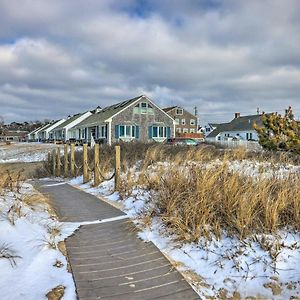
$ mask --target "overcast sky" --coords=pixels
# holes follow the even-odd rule
[[[160,106],[180,105],[191,111],[197,106],[201,123],[231,120],[234,113],[239,111],[243,115],[256,113],[257,107],[267,112],[282,111],[289,105],[293,106],[296,117],[300,116],[300,0],[233,0],[152,0],[146,1],[122,0],[0,0],[0,113],[6,122],[45,119],[55,119],[100,106],[104,107],[145,93]]]

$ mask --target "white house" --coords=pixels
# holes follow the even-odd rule
[[[71,138],[75,138],[75,137],[70,130],[73,127],[80,123],[91,115],[92,115],[92,112],[88,111],[87,112],[74,115],[66,120],[58,126],[52,129],[50,133],[55,141],[62,141],[66,142],[67,141]]]
[[[239,113],[236,113],[234,118],[231,122],[227,123],[219,124],[216,129],[214,129],[211,133],[207,135],[206,140],[211,142],[218,141],[238,140],[249,141],[258,141],[258,136],[253,124],[262,125],[261,115],[255,115],[243,116],[241,117]]]
[[[206,124],[199,129],[204,135],[206,137],[221,124],[218,123],[208,123]]]
[[[62,120],[55,121],[49,124],[44,127],[37,133],[38,137],[38,141],[42,141],[53,140],[53,134],[51,132],[52,130],[61,124],[66,120],[64,119],[60,119]]]
[[[37,128],[31,132],[27,135],[27,140],[30,142],[34,142],[38,141],[38,135],[40,131],[41,131],[49,125],[50,124],[46,124],[46,125],[41,126]]]

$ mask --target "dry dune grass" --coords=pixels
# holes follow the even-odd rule
[[[35,190],[34,190],[29,193],[24,194],[21,196],[17,196],[26,178],[23,173],[23,170],[16,171],[2,170],[0,173],[0,195],[2,195],[5,191],[9,191],[14,192],[15,197],[24,204],[29,206],[33,209],[40,207],[47,210],[51,216],[56,216],[55,210],[51,204],[49,198]],[[18,210],[19,212],[20,208],[18,204],[16,208],[12,207],[12,212],[16,213],[16,215],[19,215]]]
[[[246,160],[254,164],[259,164],[258,176],[268,172],[274,175],[280,166],[299,164],[299,157],[287,153],[249,152],[244,149],[228,150],[222,150],[206,145],[199,147],[190,147],[128,143],[121,145],[122,171],[127,173],[120,185],[120,194],[122,198],[129,197],[136,186],[141,186],[148,190],[156,191],[155,206],[151,215],[159,215],[170,230],[177,234],[179,239],[187,241],[196,241],[201,237],[211,238],[213,236],[220,237],[224,231],[242,238],[254,233],[273,233],[282,228],[289,226],[295,230],[300,230],[299,218],[300,214],[300,178],[298,173],[291,173],[282,178],[275,176],[265,176],[252,177],[229,169],[232,162],[241,162]],[[104,175],[113,169],[114,155],[114,147],[102,146],[100,152],[101,171]],[[76,165],[82,165],[82,153],[76,153]],[[129,171],[131,167],[138,164],[139,174],[137,179],[135,171]],[[89,160],[92,165],[93,152],[89,151]]]
[[[263,168],[262,172],[273,172],[277,170],[279,164],[284,165],[293,163],[295,159],[286,154],[271,155],[267,157],[265,153],[252,155],[240,148],[234,151],[223,151],[219,153],[205,149],[192,149],[186,152],[184,157],[180,151],[174,155],[168,155],[163,147],[153,147],[146,152],[144,162],[141,168],[141,174],[136,182],[133,176],[122,185],[126,188],[126,197],[135,186],[142,186],[147,189],[156,191],[155,196],[155,205],[151,214],[161,217],[169,230],[177,235],[178,239],[184,241],[196,241],[203,237],[210,239],[214,236],[220,238],[224,231],[233,236],[244,238],[255,233],[275,233],[280,229],[287,227],[300,231],[300,175],[296,173],[287,174],[283,179],[274,175],[254,178],[231,170],[230,165],[232,161],[252,160],[253,162],[269,162],[267,169]],[[166,162],[148,172],[149,166],[154,166],[157,161]],[[217,160],[218,164],[211,164]]]

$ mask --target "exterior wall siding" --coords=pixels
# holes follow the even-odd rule
[[[190,113],[184,109],[180,107],[174,107],[174,108],[167,112],[174,120],[177,119],[179,119],[179,123],[177,124],[176,122],[175,131],[181,133],[183,133],[184,131],[188,131],[185,133],[191,133],[191,131],[195,133],[197,133],[198,124],[197,123],[197,117]],[[182,109],[183,113],[184,114],[177,114],[177,108]],[[195,125],[191,125],[190,123],[192,119],[193,121],[194,119]],[[184,119],[185,120],[185,124],[182,124],[182,120]]]
[[[118,125],[135,125],[139,126],[139,137],[138,141],[145,142],[149,142],[153,139],[149,139],[149,127],[153,125],[163,126],[166,127],[170,127],[171,132],[169,136],[174,137],[174,129],[173,120],[169,117],[162,111],[150,103],[147,99],[143,98],[137,102],[133,105],[127,108],[116,116],[112,118],[111,127],[111,142],[113,143],[118,141],[121,139],[116,139],[115,126]],[[136,113],[135,106],[139,103],[146,103],[150,104],[153,108],[152,113]]]
[[[223,141],[231,139],[234,137],[238,137],[241,141],[242,140],[246,141],[250,139],[253,140],[258,141],[258,136],[256,131],[254,130],[249,130],[245,131],[225,131],[218,134],[217,137],[213,138],[207,138],[208,141],[217,140]],[[250,132],[252,135],[252,137],[251,137],[250,136]],[[248,139],[247,136],[247,132],[248,134]],[[229,138],[228,136],[229,134]]]

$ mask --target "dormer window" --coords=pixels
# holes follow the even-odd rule
[[[183,115],[183,109],[181,108],[177,108],[176,110],[176,114],[179,115]]]
[[[142,102],[141,105],[141,113],[143,114],[147,114],[147,103],[146,102]]]
[[[141,103],[136,104],[133,110],[133,113],[136,114],[152,114],[152,115],[154,114],[154,110],[152,106],[152,105],[148,104],[150,103],[145,102],[141,102]]]

